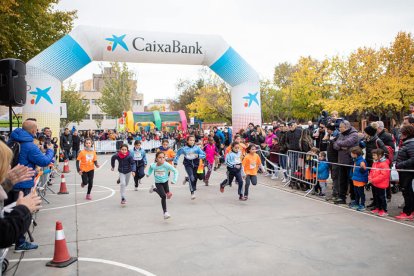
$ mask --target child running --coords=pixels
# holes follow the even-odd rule
[[[147,173],[147,178],[154,172],[155,183],[155,187],[154,191],[156,191],[160,197],[164,216],[164,219],[169,219],[170,215],[167,211],[166,198],[170,199],[172,197],[172,193],[170,192],[168,182],[170,170],[174,173],[174,177],[172,183],[173,184],[177,183],[178,175],[178,171],[173,166],[166,162],[165,153],[160,151],[156,153],[156,163],[151,164]]]
[[[163,152],[165,155],[165,161],[172,165],[173,163],[173,161],[176,155],[174,151],[169,146],[169,142],[167,139],[163,139],[162,142],[162,146],[160,146],[157,150],[157,152]]]
[[[368,171],[366,167],[367,161],[363,157],[363,153],[361,148],[357,146],[350,149],[351,156],[354,160],[354,165],[352,175],[353,184],[354,188],[355,198],[354,202],[350,203],[349,207],[358,211],[365,211],[365,197],[364,188],[368,181]]]
[[[86,138],[84,142],[84,149],[78,155],[76,163],[77,170],[79,174],[80,174],[82,178],[82,182],[81,186],[82,188],[88,185],[88,188],[86,196],[86,200],[92,200],[91,196],[91,192],[93,185],[94,171],[94,167],[98,168],[100,167],[97,162],[97,156],[95,152],[92,147],[92,141],[90,138]]]
[[[144,171],[147,165],[147,161],[146,154],[145,150],[141,148],[141,141],[136,140],[134,143],[134,147],[132,151],[131,150],[131,154],[134,160],[136,167],[135,175],[134,177],[135,187],[135,191],[138,191],[138,187],[142,178],[146,175]]]
[[[238,192],[240,201],[241,200],[245,200],[244,199],[242,192],[243,184],[242,174],[241,176],[242,170],[242,164],[240,147],[238,142],[233,142],[231,145],[231,152],[229,152],[226,156],[225,162],[227,167],[227,171],[228,179],[226,182],[220,184],[220,192],[224,193],[224,188],[226,185],[230,185],[235,177],[239,187]]]
[[[242,197],[243,193],[243,182],[240,186],[240,182],[238,191],[239,195],[239,199],[244,201],[248,199],[250,182],[251,183],[256,186],[257,182],[257,173],[260,168],[264,172],[264,168],[261,162],[261,157],[256,153],[257,149],[255,144],[250,144],[246,150],[247,154],[244,158],[242,162],[243,169],[245,181],[245,186],[244,197]]]
[[[388,215],[387,210],[386,190],[389,186],[390,174],[389,165],[389,161],[384,154],[384,150],[380,149],[375,149],[371,151],[374,162],[370,171],[368,179],[372,186],[373,192],[375,198],[374,201],[376,204],[375,209],[371,211],[372,213],[382,217]]]
[[[130,179],[131,175],[135,178],[136,164],[133,158],[128,150],[128,145],[122,144],[119,153],[113,155],[111,159],[111,170],[114,171],[115,161],[118,160],[118,168],[120,184],[121,201],[121,205],[125,205],[126,203],[125,191]]]
[[[205,185],[208,186],[209,184],[209,179],[211,175],[213,168],[213,166],[215,159],[216,156],[219,156],[218,151],[218,150],[215,145],[214,138],[210,136],[208,139],[208,144],[205,145],[204,149],[203,149],[206,154],[206,160],[207,172],[204,179]]]
[[[246,154],[246,147],[245,145],[241,143],[241,136],[239,135],[235,135],[234,139],[234,143],[238,143],[239,145],[239,151],[241,151],[241,160]],[[227,177],[221,182],[220,187],[224,187],[227,185],[232,186],[232,185],[231,181],[229,184],[228,180],[229,180],[228,174],[228,170],[226,173]],[[224,158],[226,158],[227,154],[231,152],[232,150],[232,145],[229,145],[225,150],[224,154]]]
[[[193,201],[196,197],[195,195],[197,180],[196,176],[199,164],[200,159],[205,159],[205,154],[199,147],[195,145],[195,135],[189,135],[186,139],[186,146],[179,149],[174,160],[174,167],[176,167],[180,157],[183,153],[184,159],[183,163],[189,179],[189,186],[191,194],[191,198]]]

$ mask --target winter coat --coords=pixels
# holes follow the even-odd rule
[[[370,170],[369,177],[369,182],[373,184],[373,186],[374,186],[381,189],[385,189],[389,187],[390,179],[390,175],[391,173],[389,165],[389,160],[384,157],[382,159],[378,161],[373,163],[372,167],[373,169]],[[375,170],[374,168],[386,169],[387,170]]]
[[[395,144],[394,142],[391,134],[385,132],[385,130],[383,130],[378,134],[378,138],[382,140],[382,141],[386,146],[390,146],[395,152]]]
[[[411,138],[404,141],[402,147],[398,152],[396,163],[396,169],[413,170],[414,170],[414,138]],[[408,172],[400,171],[398,172],[399,176],[399,182],[402,187],[408,187],[406,186],[413,184],[411,183],[414,178],[414,172]]]
[[[40,151],[39,147],[33,143],[34,137],[30,133],[23,129],[17,128],[12,132],[9,143],[16,142],[20,142],[20,152],[18,160],[19,164],[35,169],[37,166],[41,167],[45,167],[49,165],[53,161],[54,151],[48,148],[44,154]],[[13,189],[23,189],[32,188],[34,185],[34,177],[30,180],[18,183],[14,185]]]
[[[286,138],[287,132],[280,132],[279,137],[278,135],[280,148],[280,153],[285,154],[287,153],[288,148]]]
[[[351,128],[339,134],[338,138],[334,144],[334,146],[333,144],[334,149],[338,150],[338,163],[343,164],[352,164],[352,158],[349,151],[352,147],[358,146],[358,140],[359,142],[357,130],[353,127],[351,127]]]
[[[313,168],[313,172],[315,172],[317,173],[317,177],[318,181],[323,180],[321,181],[326,181],[329,177],[329,165],[327,162],[323,161],[318,161],[318,166],[317,168]]]
[[[128,152],[128,154],[125,158],[121,158],[118,154],[119,153],[114,154],[111,159],[111,167],[114,168],[115,166],[115,162],[117,159],[119,163],[118,168],[118,172],[125,174],[136,171],[136,163],[134,160],[133,156]]]
[[[213,144],[214,145],[207,144],[204,148],[204,150],[206,154],[206,159],[209,164],[213,164],[215,160],[215,156],[218,155],[217,149],[215,145]]]
[[[327,141],[327,158],[328,162],[338,163],[338,151],[333,147],[336,140],[337,140],[338,136],[331,135],[330,139],[328,140]]]
[[[220,144],[224,144],[225,142],[225,136],[221,130],[217,130],[215,134],[218,138],[219,138]]]
[[[30,210],[26,206],[22,205],[17,205],[19,206],[14,207],[11,213],[7,214],[5,218],[0,218],[0,233],[2,233],[0,236],[0,248],[5,248],[9,247],[18,240],[19,236],[24,235],[28,230],[31,224],[32,220],[32,216]]]
[[[367,183],[368,181],[368,169],[364,169],[360,167],[361,165],[361,163],[365,163],[366,167],[367,165],[367,161],[362,157],[364,156],[358,156],[354,161],[354,167],[352,171],[352,180],[358,181],[360,182]]]
[[[201,150],[197,145],[191,146],[191,147],[187,145],[179,149],[173,161],[174,164],[177,165],[179,159],[182,154],[184,155],[184,159],[183,163],[185,167],[192,167],[194,168],[199,166],[199,161],[200,159],[204,159],[206,157],[205,152]],[[199,155],[196,157],[194,156]]]
[[[268,134],[265,139],[266,144],[270,147],[272,147],[272,141],[275,136],[276,138],[276,136],[273,132],[272,134]]]
[[[287,131],[286,136],[286,141],[287,149],[290,150],[297,151],[301,151],[300,143],[300,139],[302,135],[302,131],[304,131],[300,128],[298,127],[293,131]]]
[[[72,136],[71,134],[65,135],[66,134],[62,134],[60,138],[60,145],[62,149],[66,150],[70,150],[72,146],[73,143]]]
[[[365,148],[366,152],[365,158],[367,162],[367,166],[370,167],[371,167],[373,163],[372,150],[377,149],[381,149],[384,151],[384,155],[387,156],[389,155],[388,150],[385,146],[381,139],[379,139],[377,135],[375,135],[368,141],[369,140],[364,140],[363,143],[359,144],[363,147],[361,148]]]
[[[317,148],[321,151],[327,151],[327,148],[328,144],[327,140],[323,140],[323,139],[325,136],[326,132],[324,130],[323,132],[319,132],[319,136],[317,138],[313,138],[315,139],[316,148]]]
[[[270,162],[275,163],[273,164],[278,164],[279,162],[279,158],[280,148],[279,144],[273,144],[275,145],[271,145],[270,149],[270,153],[269,158]]]
[[[75,151],[79,151],[80,147],[80,137],[75,135],[73,135],[72,138],[72,149]]]
[[[145,150],[142,148],[136,149],[134,146],[132,150],[130,150],[130,154],[133,158],[136,163],[137,168],[138,167],[147,165],[147,159]]]

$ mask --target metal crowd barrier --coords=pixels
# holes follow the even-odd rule
[[[315,186],[318,184],[317,173],[319,164],[317,155],[311,153],[307,153],[288,150],[288,174],[291,181],[290,185],[296,184],[306,188],[306,192],[305,196],[314,191]]]

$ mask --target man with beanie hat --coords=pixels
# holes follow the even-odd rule
[[[339,133],[336,129],[336,128],[335,124],[331,122],[327,124],[326,129],[327,127],[327,134],[328,135],[323,138],[326,142],[327,144],[327,158],[328,162],[337,163],[338,163],[338,151],[333,148],[333,146],[335,142],[338,138]],[[330,168],[331,172],[331,176],[333,183],[333,189],[332,196],[331,198],[327,198],[327,200],[337,200],[339,195],[339,181],[338,177],[339,171],[339,166],[334,164],[331,164]]]
[[[360,143],[362,148],[365,148],[366,152],[366,154],[365,159],[367,163],[367,167],[372,167],[373,163],[372,150],[380,148],[384,151],[385,156],[388,156],[389,153],[383,142],[378,138],[377,134],[377,130],[378,129],[374,128],[371,124],[364,129],[365,134],[364,140]],[[374,190],[372,190],[374,201],[366,207],[371,208],[375,208],[376,204],[375,199]]]

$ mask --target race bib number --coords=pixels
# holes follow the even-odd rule
[[[186,158],[192,160],[197,158],[197,154],[193,153],[188,153],[186,156]]]
[[[239,157],[235,157],[235,163],[241,163],[241,158]]]
[[[94,155],[92,154],[86,154],[85,159],[86,157],[86,162],[92,162],[94,157]]]
[[[156,170],[155,172],[155,176],[161,177],[165,177],[166,176],[166,172],[162,170]]]
[[[134,152],[134,159],[137,160],[141,160],[142,158],[141,152]]]
[[[250,163],[250,169],[252,169],[252,170],[256,168],[256,163]]]

